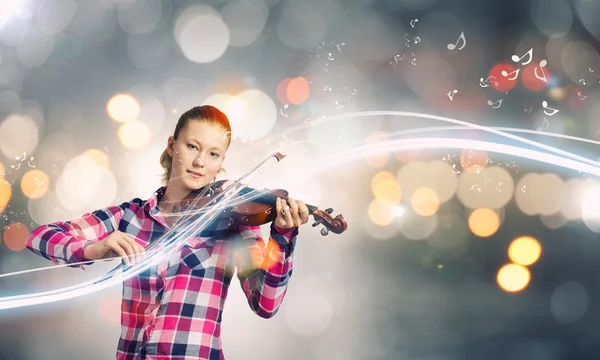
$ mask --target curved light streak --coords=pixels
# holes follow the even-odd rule
[[[432,138],[400,139],[384,141],[374,145],[364,145],[341,151],[315,161],[310,167],[313,172],[325,171],[353,160],[375,154],[392,151],[423,149],[458,148],[468,148],[476,150],[484,150],[536,160],[555,165],[600,176],[600,168],[596,162],[577,155],[494,128],[482,126],[458,120],[432,115],[418,113],[397,111],[369,111],[331,116],[313,124],[316,124],[360,116],[390,115],[420,117],[452,123],[469,128],[488,132],[542,149],[559,155],[548,154],[542,151],[494,142],[457,138]],[[0,297],[0,310],[40,304],[63,300],[84,295],[105,289],[129,279],[150,268],[159,259],[174,252],[181,243],[201,230],[215,218],[217,214],[235,202],[237,191],[230,190],[221,194],[222,198],[210,213],[205,211],[199,217],[184,227],[182,231],[169,238],[175,228],[165,234],[167,244],[162,244],[162,238],[155,242],[164,247],[155,246],[148,251],[145,259],[138,264],[117,267],[98,279],[89,281],[76,285],[50,291],[14,296]],[[303,124],[270,137],[266,142],[313,125]],[[442,129],[442,127],[416,130],[414,129],[388,134],[392,136],[404,135],[411,132],[433,131]],[[542,135],[568,138],[557,134],[541,132]],[[528,132],[527,130],[504,128],[514,132]],[[587,139],[571,138],[573,140],[597,143]],[[122,274],[115,273],[122,268],[126,270]],[[239,188],[237,185],[229,189]]]

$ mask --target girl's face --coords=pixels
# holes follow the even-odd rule
[[[208,184],[214,179],[221,167],[229,141],[226,135],[226,131],[219,126],[211,124],[205,121],[195,120],[190,120],[187,124],[180,132],[177,141],[173,136],[169,136],[167,150],[172,159],[172,168],[169,181],[169,185],[175,185],[186,191],[192,191]]]

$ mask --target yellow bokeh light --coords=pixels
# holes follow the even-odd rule
[[[389,172],[378,172],[373,178],[371,182],[371,188],[373,193],[378,201],[384,204],[394,205],[399,203],[401,199],[401,190],[395,176]]]
[[[439,199],[436,193],[430,188],[426,187],[423,187],[416,189],[411,198],[411,204],[414,211],[418,214],[422,216],[430,216],[435,214],[439,208],[440,204]]]
[[[151,133],[147,126],[143,122],[137,121],[130,121],[121,125],[118,132],[118,136],[123,145],[128,148],[132,149],[141,148],[149,142],[151,138]]]
[[[499,229],[500,223],[500,218],[496,211],[488,208],[478,208],[473,211],[470,215],[468,221],[468,225],[473,234],[480,237],[488,237],[494,234]]]
[[[529,269],[523,266],[516,264],[505,264],[498,272],[497,277],[498,285],[504,290],[508,292],[517,292],[522,290],[529,284],[531,277]]]
[[[106,109],[109,116],[114,120],[118,122],[126,122],[137,119],[139,115],[140,111],[140,106],[138,102],[135,98],[130,95],[126,94],[117,94],[110,99],[107,104]]]
[[[530,265],[536,262],[540,257],[542,248],[540,243],[534,238],[530,236],[523,236],[514,240],[509,247],[508,252],[509,257],[514,263],[526,266]]]
[[[85,151],[83,155],[88,157],[97,165],[101,167],[108,168],[109,168],[109,160],[108,155],[104,152],[100,150],[96,149],[89,149]]]
[[[371,221],[375,224],[381,226],[386,226],[391,224],[394,220],[389,207],[375,199],[369,204],[368,209],[368,214]]]
[[[49,188],[49,178],[46,173],[38,169],[34,169],[29,171],[24,174],[21,180],[21,190],[25,196],[31,199],[39,199],[45,195]]]
[[[11,185],[4,179],[0,179],[0,212],[2,212],[6,207],[11,199],[12,191]]]

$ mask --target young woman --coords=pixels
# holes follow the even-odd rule
[[[117,360],[162,359],[224,359],[220,340],[222,312],[229,286],[235,270],[252,311],[263,318],[270,318],[277,312],[283,300],[292,271],[292,255],[298,233],[298,227],[308,221],[308,208],[303,202],[288,198],[288,202],[278,198],[276,219],[271,224],[269,241],[263,241],[259,227],[216,220],[201,233],[187,240],[173,256],[166,257],[147,271],[124,282],[122,299],[121,334],[117,351]],[[76,220],[53,223],[36,228],[27,239],[27,248],[59,265],[119,256],[127,263],[143,256],[145,247],[157,240],[174,225],[175,218],[167,215],[178,211],[180,203],[189,193],[215,181],[215,176],[222,171],[221,166],[230,143],[231,128],[227,117],[214,106],[193,107],[181,116],[159,161],[164,168],[163,185],[148,200],[134,199],[128,202],[89,213]]]

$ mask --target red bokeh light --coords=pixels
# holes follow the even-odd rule
[[[522,68],[520,76],[522,82],[524,86],[528,89],[532,91],[539,91],[543,90],[548,87],[548,79],[549,81],[551,75],[549,71],[546,67],[542,67],[538,64],[531,63]],[[538,78],[538,77],[547,79],[544,81]],[[535,76],[537,71],[537,77]]]
[[[522,74],[517,74],[518,69],[514,66],[510,64],[505,63],[501,63],[496,65],[492,67],[488,75],[489,77],[488,84],[494,89],[498,91],[504,92],[510,90],[517,84],[518,78]],[[504,71],[506,72],[507,76],[505,76],[501,73]]]

